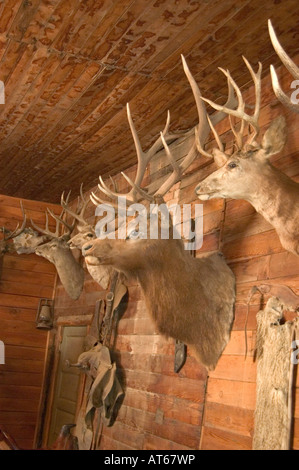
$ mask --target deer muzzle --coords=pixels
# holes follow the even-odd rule
[[[209,192],[206,187],[202,185],[198,185],[195,189],[195,192],[198,198],[202,200],[207,200],[211,197],[210,196]]]

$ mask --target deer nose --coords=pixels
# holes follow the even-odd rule
[[[197,194],[200,190],[201,186],[199,185],[197,185],[195,189],[195,193]]]
[[[86,255],[84,254],[94,246],[91,244],[88,245],[83,247],[82,253],[83,251],[83,253],[81,254]]]

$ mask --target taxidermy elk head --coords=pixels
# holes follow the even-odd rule
[[[148,310],[161,334],[180,340],[188,345],[194,352],[199,361],[210,370],[214,369],[221,354],[229,339],[233,320],[233,312],[235,297],[235,278],[221,254],[217,253],[197,259],[184,249],[183,241],[170,235],[169,239],[130,238],[130,233],[128,239],[94,239],[86,243],[81,250],[84,255],[96,257],[101,265],[110,266],[123,273],[126,277],[135,279],[140,283]],[[195,139],[188,153],[181,163],[177,163],[166,141],[174,139],[168,133],[169,115],[165,129],[159,138],[147,152],[143,152],[127,105],[129,123],[132,132],[138,159],[138,168],[134,182],[123,174],[132,188],[130,192],[125,195],[128,203],[132,204],[144,199],[151,203],[163,200],[163,196],[182,176],[197,154]],[[141,188],[142,182],[146,167],[159,148],[163,146],[173,171],[158,190],[152,193]],[[99,189],[111,198],[113,206],[119,194],[109,189],[100,177]],[[203,102],[198,101],[199,118],[206,116]],[[91,199],[97,205],[103,203],[102,199],[92,193]],[[198,132],[208,135],[204,124],[201,120]],[[187,69],[189,81],[193,79]],[[193,80],[192,87],[196,87]]]
[[[82,184],[80,188],[81,208],[79,212],[72,211],[69,207],[67,202],[64,198],[64,194],[62,194],[61,201],[61,205],[67,213],[77,221],[76,227],[78,231],[68,242],[68,244],[72,250],[76,248],[80,250],[85,243],[97,237],[96,236],[94,227],[84,218],[84,214],[90,199],[85,199]],[[96,257],[87,256],[85,259],[86,266],[88,271],[94,280],[104,289],[108,289],[112,269],[109,267],[100,265]]]
[[[39,227],[31,221],[32,226],[41,233],[50,239],[50,241],[36,248],[35,252],[38,256],[42,256],[55,265],[60,280],[67,293],[73,300],[77,300],[79,298],[83,288],[84,280],[84,271],[80,264],[75,259],[68,244],[70,237],[75,225],[75,221],[71,226],[63,219],[64,209],[59,217],[58,217],[48,209],[49,214],[56,220],[56,228],[55,232],[51,232],[49,229],[48,213],[46,213],[46,225],[45,230]],[[62,236],[60,233],[60,229],[63,224],[68,229]]]
[[[221,69],[235,89],[238,100],[238,106],[236,110],[230,109],[226,106],[221,106],[207,99],[202,98],[214,108],[223,111],[229,115],[231,128],[235,137],[235,148],[232,154],[226,152],[223,144],[212,123],[211,128],[219,148],[214,148],[211,153],[204,151],[203,142],[197,135],[197,144],[200,153],[214,159],[219,169],[200,182],[195,190],[199,199],[204,200],[215,198],[230,198],[247,200],[276,230],[283,247],[293,253],[299,255],[299,184],[292,180],[272,165],[269,158],[282,150],[286,140],[286,125],[284,117],[280,116],[274,120],[259,144],[256,139],[259,133],[259,127],[258,123],[260,111],[261,87],[261,73],[262,67],[260,63],[256,74],[248,62],[244,57],[244,60],[253,80],[255,88],[255,108],[253,114],[249,115],[245,111],[245,104],[240,90],[228,71]],[[241,123],[238,131],[232,121],[232,117],[240,118]],[[243,139],[246,124],[250,134],[244,143]]]

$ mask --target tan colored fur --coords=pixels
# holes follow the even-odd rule
[[[58,274],[61,282],[69,296],[75,301],[79,298],[83,288],[84,282],[84,271],[80,264],[75,259],[73,256],[69,246],[63,238],[57,238],[36,248],[35,252],[38,256],[42,256],[55,265]]]
[[[292,375],[291,352],[291,344],[293,336],[293,326],[291,322],[280,324],[283,315],[284,305],[277,297],[272,297],[268,300],[265,310],[261,310],[257,315],[257,394],[254,427],[253,446],[253,450],[288,450],[290,447],[291,415],[290,415]]]
[[[283,147],[285,140],[285,120],[280,117],[274,121],[265,134],[261,145],[238,151],[231,156],[215,149],[214,155],[216,163],[220,168],[202,181],[195,189],[199,199],[206,200],[213,198],[223,198],[244,199],[251,203],[256,210],[275,228],[284,248],[293,253],[299,255],[299,184],[292,180],[272,165],[268,160],[269,156],[278,153]],[[234,169],[230,166],[235,163]]]
[[[85,259],[86,267],[88,271],[91,276],[104,290],[108,288],[112,272],[112,268],[109,266],[105,266],[101,265],[96,257],[88,256]],[[82,226],[78,225],[79,232],[70,239],[69,244],[72,249],[77,248],[81,250],[84,244],[89,241],[95,239],[96,235],[93,227],[89,225]]]

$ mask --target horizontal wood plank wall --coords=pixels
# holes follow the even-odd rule
[[[0,366],[0,423],[15,440],[21,448],[32,449],[38,411],[43,375],[47,332],[35,328],[35,321],[39,298],[53,298],[56,273],[55,267],[48,261],[34,254],[25,254],[19,255],[10,253],[3,256],[0,274],[0,339],[5,345],[5,364]],[[0,225],[14,230],[18,222],[22,223],[22,217],[19,199],[0,195]],[[27,220],[31,219],[41,226],[45,221],[45,211],[48,206],[58,214],[58,206],[51,204],[40,203],[36,201],[23,200],[23,205],[27,215]]]
[[[276,233],[268,223],[245,201],[215,199],[203,203],[204,221],[204,243],[197,256],[221,249],[237,279],[237,298],[234,324],[231,339],[215,370],[208,377],[204,369],[190,355],[180,374],[173,373],[173,361],[174,345],[172,340],[167,340],[158,334],[146,310],[139,286],[129,284],[129,305],[120,322],[116,350],[119,374],[125,387],[126,395],[116,421],[112,427],[103,429],[100,445],[100,449],[163,449],[167,450],[182,449],[251,449],[254,418],[256,378],[256,364],[254,360],[256,317],[260,304],[259,296],[255,295],[250,304],[247,326],[247,356],[245,360],[245,327],[248,295],[253,286],[264,284],[289,286],[299,295],[299,259],[283,249]],[[285,115],[288,125],[288,141],[283,151],[271,159],[274,165],[299,182],[299,136],[297,132],[299,117],[285,110],[277,101],[269,85],[269,76],[263,80],[261,120],[261,133],[265,130],[273,118],[280,113]],[[56,291],[56,316],[93,314],[95,301],[105,296],[105,292],[87,275],[84,292],[77,302],[70,301],[59,284]],[[199,203],[194,193],[196,183],[215,170],[215,164],[202,157],[195,161],[181,183],[174,186],[165,199],[170,203]],[[144,182],[159,187],[159,180],[167,164],[163,159],[152,163]],[[233,142],[227,119],[217,125],[217,129],[229,146]],[[299,449],[299,409],[297,401],[295,405],[293,448]],[[283,70],[279,70],[284,89],[289,90],[290,79]],[[250,84],[245,95],[250,105],[254,102],[254,91]],[[116,180],[119,191],[127,190],[125,180],[117,175]],[[87,214],[91,223],[95,222],[94,207],[90,206]],[[137,168],[133,167],[126,172],[132,178]],[[224,224],[220,235],[220,226],[224,217]],[[210,141],[207,148],[214,144]]]

